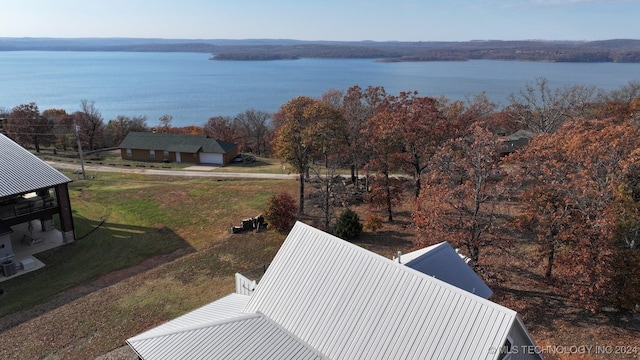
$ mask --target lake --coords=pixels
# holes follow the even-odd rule
[[[421,96],[446,96],[452,99],[464,99],[484,91],[495,103],[506,104],[508,95],[523,89],[527,83],[534,83],[537,76],[547,78],[552,87],[563,87],[577,84],[592,85],[603,90],[617,89],[633,80],[640,80],[640,64],[600,63],[551,63],[496,61],[384,63],[368,59],[311,59],[268,61],[211,61],[209,54],[179,53],[80,52],[20,51],[16,52],[0,52],[0,107],[11,108],[20,104],[35,102],[41,111],[55,107],[70,112],[79,110],[81,99],[93,100],[106,121],[119,115],[134,116],[147,116],[147,125],[154,126],[163,114],[173,115],[173,126],[203,125],[209,117],[221,115],[232,116],[251,108],[270,112],[276,112],[282,104],[295,97],[303,95],[317,97],[331,88],[342,90],[357,84],[364,88],[370,85],[384,87],[389,94],[417,90]]]

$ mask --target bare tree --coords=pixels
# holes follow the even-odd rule
[[[597,99],[598,101],[603,103],[608,102],[615,102],[623,104],[629,104],[636,98],[640,97],[640,81],[630,81],[628,84],[618,89],[607,92],[602,91],[598,94]]]
[[[102,138],[104,134],[104,127],[105,127],[101,113],[95,106],[95,102],[83,99],[81,102],[81,109],[74,114],[75,125],[80,127],[79,132],[81,141],[88,146],[88,150],[95,150],[100,145],[101,147]]]
[[[271,114],[263,111],[253,109],[249,109],[244,112],[239,114],[236,118],[240,125],[243,129],[245,134],[245,149],[250,152],[260,155],[265,155],[267,151],[267,141],[271,131],[270,126]]]
[[[116,119],[109,120],[105,129],[105,142],[107,146],[115,146],[119,145],[129,132],[133,131],[142,132],[147,131],[146,118],[145,116],[137,116],[132,118],[124,115],[118,115]]]
[[[567,120],[582,116],[585,112],[585,107],[591,103],[595,93],[595,88],[578,85],[562,89],[558,88],[552,89],[549,85],[548,80],[544,78],[537,78],[535,84],[527,84],[525,88],[516,94],[511,94],[508,98],[510,104],[507,112],[512,116],[513,120],[534,133],[552,133]]]
[[[173,116],[168,114],[163,114],[159,119],[159,125],[157,131],[159,133],[168,133],[172,126],[172,122]]]

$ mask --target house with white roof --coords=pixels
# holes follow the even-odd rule
[[[129,345],[141,359],[437,359],[539,359],[534,343],[516,312],[432,276],[376,254],[302,223],[298,222],[291,231],[261,280],[251,295],[232,294],[127,340]],[[511,353],[500,353],[503,348]]]

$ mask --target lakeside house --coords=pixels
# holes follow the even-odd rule
[[[69,195],[68,185],[72,180],[43,161],[6,136],[0,133],[0,256],[1,274],[0,281],[34,270],[44,265],[31,255],[75,240],[75,232]],[[54,218],[58,214],[60,231],[56,230]]]
[[[210,138],[205,135],[198,135],[163,133],[139,132],[130,132],[119,146],[123,160],[129,160],[155,162],[175,162],[182,163],[223,165],[231,162],[238,153],[238,146],[235,144]]]
[[[298,221],[291,231],[261,280],[257,284],[236,274],[236,292],[131,338],[126,341],[141,359],[340,359],[540,359],[541,355],[533,351],[535,344],[516,312],[442,280],[394,260],[385,258]],[[435,259],[444,247],[438,243],[430,256]],[[468,266],[463,262],[454,261],[449,267]],[[425,260],[422,252],[413,258]],[[460,270],[453,269],[450,273],[455,274]]]

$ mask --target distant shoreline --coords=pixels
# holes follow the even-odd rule
[[[596,41],[500,41],[496,40],[484,41],[449,42],[379,42],[365,41],[355,42],[276,40],[261,39],[253,40],[187,40],[114,38],[106,39],[0,38],[0,51],[107,51],[130,52],[182,52],[215,54],[210,59],[218,61],[255,61],[294,60],[304,58],[345,59],[374,59],[381,62],[418,62],[441,61],[494,60],[589,63],[640,63],[640,40],[630,39],[620,39]]]

